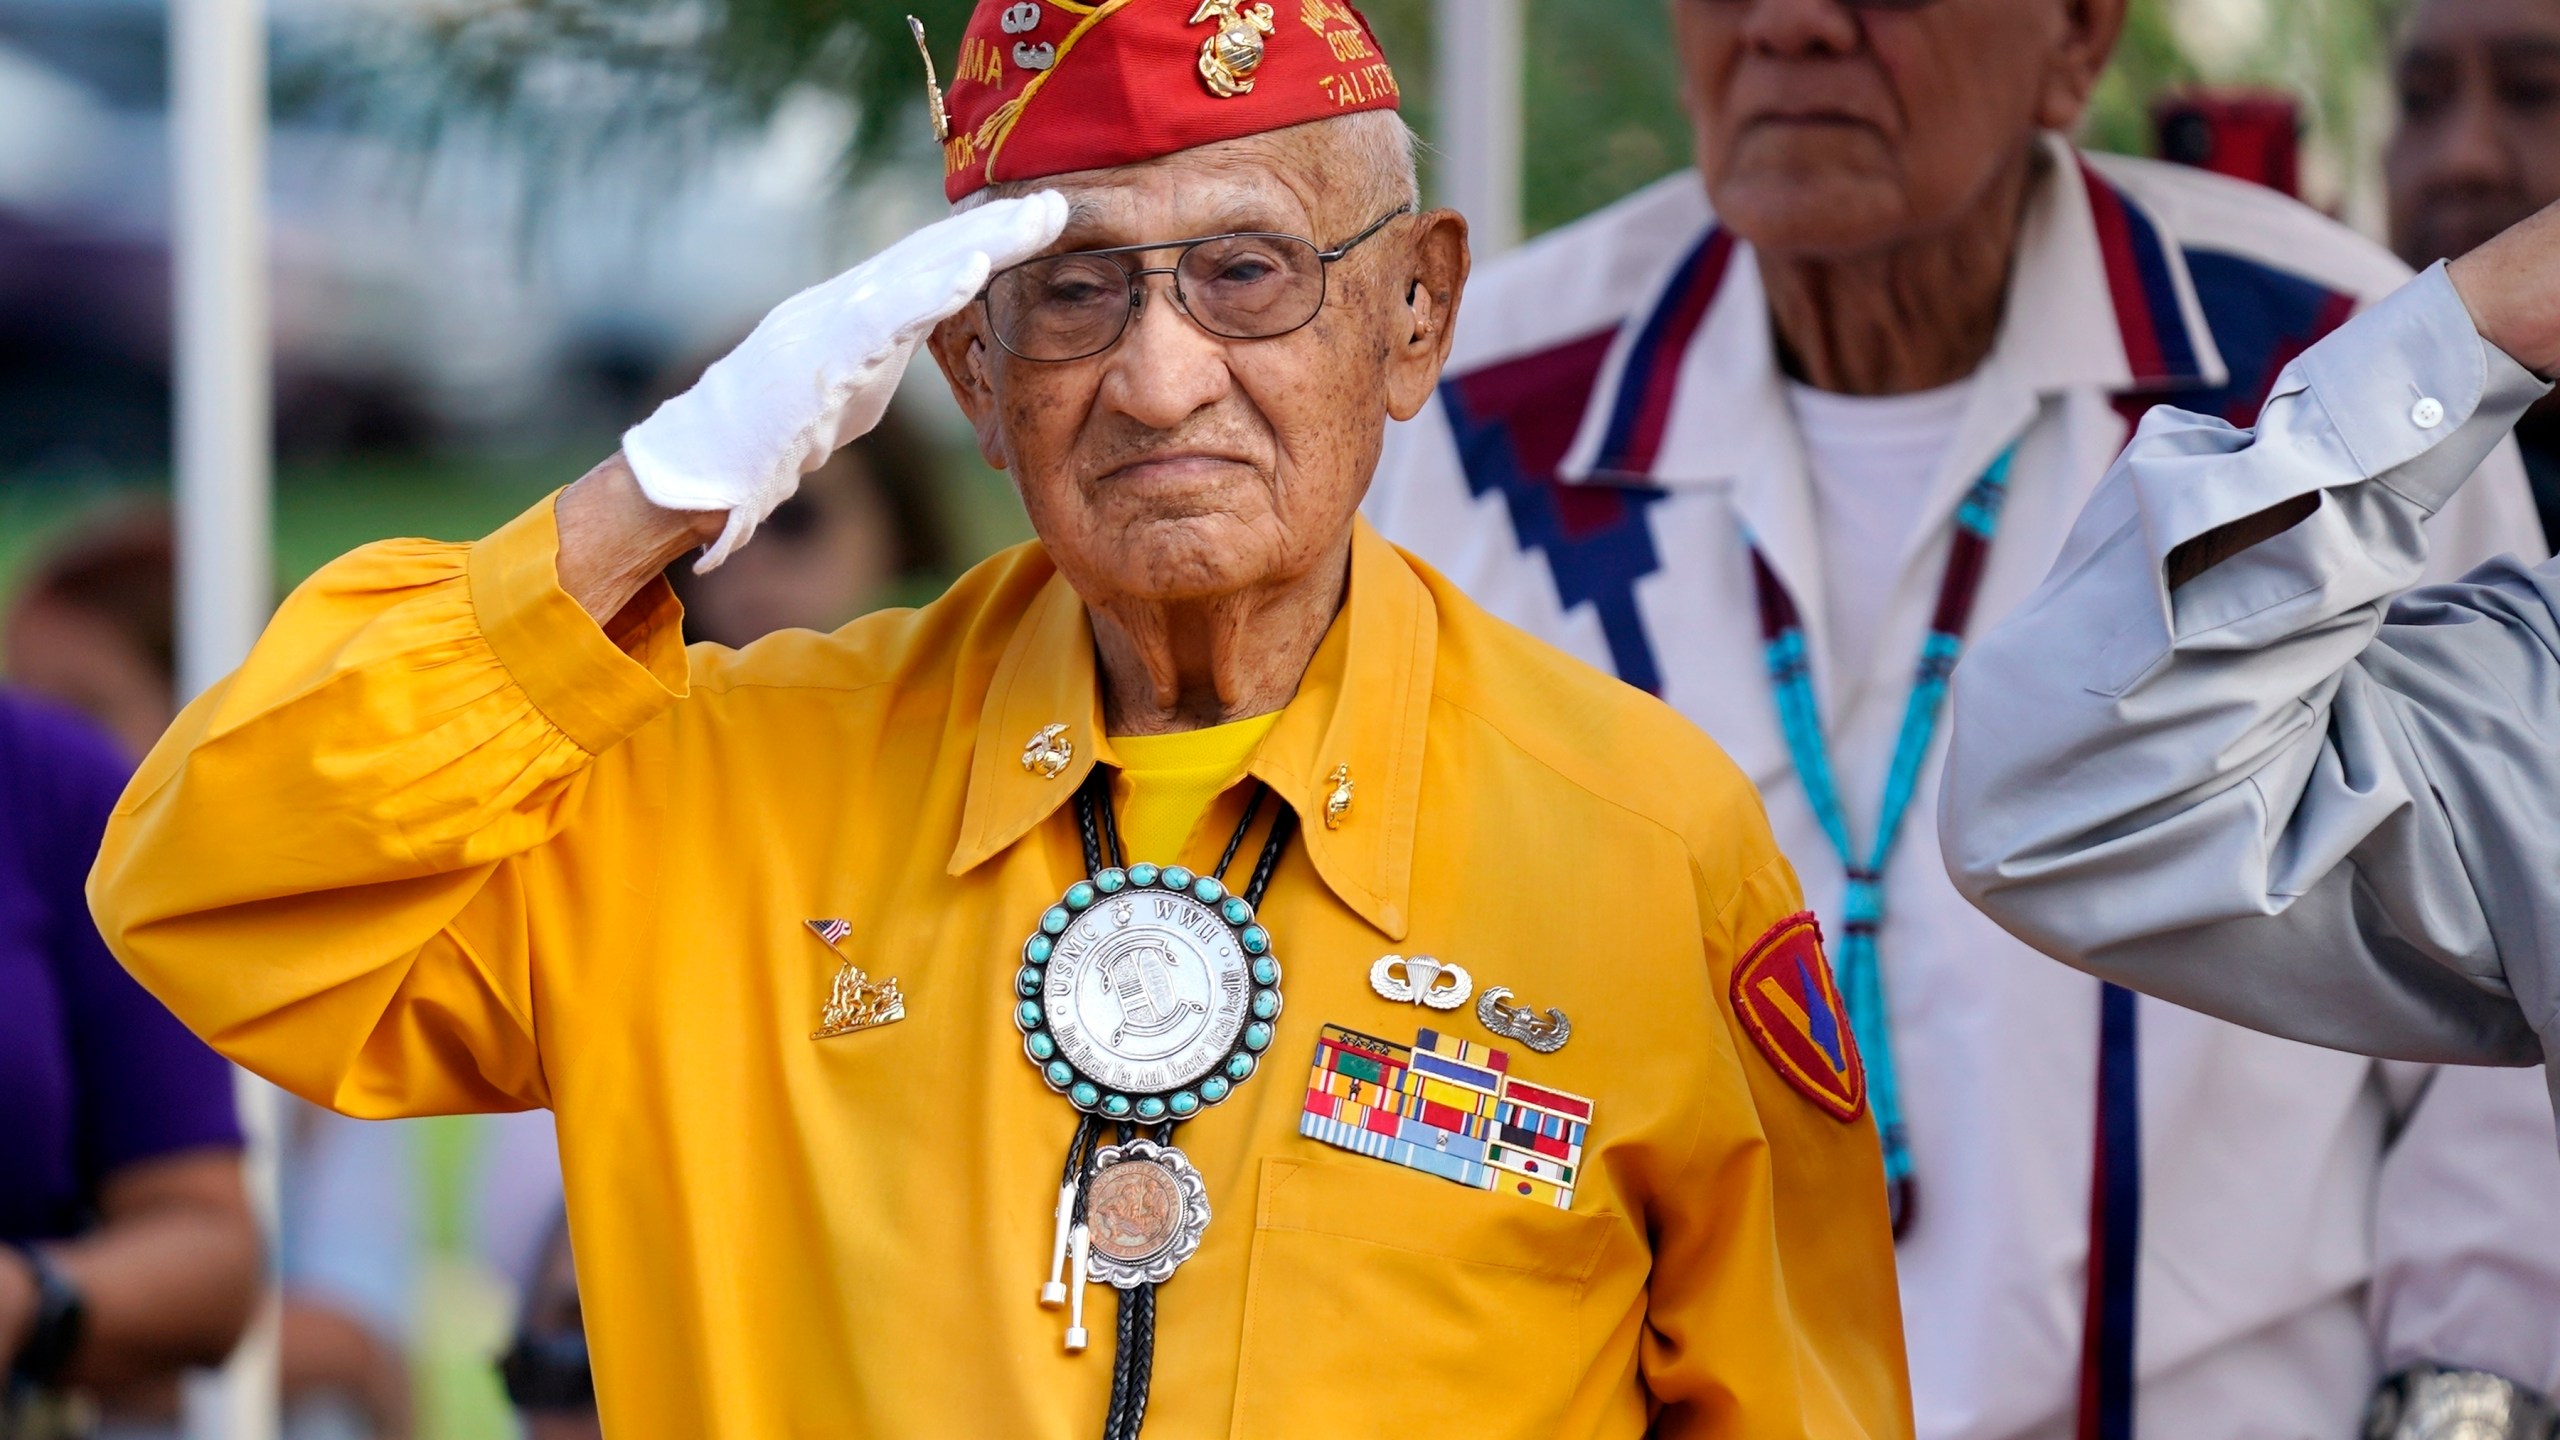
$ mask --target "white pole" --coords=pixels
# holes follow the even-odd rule
[[[173,208],[177,561],[176,590],[181,692],[193,696],[238,665],[266,619],[271,597],[271,389],[265,223],[266,38],[262,0],[170,0],[170,63]],[[192,1440],[273,1440],[278,1426],[276,1323],[272,1285],[258,1321],[222,1372],[219,1384],[189,1386],[188,1433]],[[274,1090],[242,1073],[237,1087],[249,1148],[250,1189],[267,1234],[272,1277],[279,1105]]]
[[[265,39],[261,0],[172,0],[172,40],[178,570],[177,593],[181,689],[191,697],[239,665],[265,622],[271,603],[271,393],[264,201]]]
[[[1524,0],[1435,0],[1436,79],[1443,200],[1470,219],[1472,249],[1478,259],[1491,259],[1517,246],[1521,236],[1522,96],[1524,76]]]

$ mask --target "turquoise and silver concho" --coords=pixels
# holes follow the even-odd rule
[[[1178,867],[1142,863],[1073,883],[1025,943],[1016,983],[1015,1023],[1025,1032],[1025,1050],[1047,1083],[1082,1111],[1111,1119],[1150,1123],[1187,1118],[1222,1100],[1252,1074],[1271,1041],[1281,1005],[1279,964],[1250,904],[1213,878]]]

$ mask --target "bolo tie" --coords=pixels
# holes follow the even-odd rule
[[[1066,1350],[1085,1351],[1084,1291],[1096,1279],[1120,1291],[1105,1440],[1135,1440],[1144,1421],[1152,1375],[1158,1288],[1197,1251],[1210,1218],[1204,1179],[1172,1140],[1176,1127],[1223,1101],[1252,1076],[1271,1044],[1282,1005],[1280,966],[1257,912],[1296,823],[1286,803],[1276,804],[1259,857],[1241,894],[1224,880],[1272,792],[1259,783],[1212,872],[1127,859],[1109,801],[1110,771],[1097,765],[1073,796],[1086,872],[1044,914],[1024,944],[1015,983],[1015,1018],[1027,1055],[1045,1083],[1078,1113],[1058,1189],[1050,1271],[1040,1295],[1043,1307],[1069,1309]]]

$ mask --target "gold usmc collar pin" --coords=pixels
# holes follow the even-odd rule
[[[1063,723],[1051,723],[1035,733],[1025,745],[1019,760],[1023,769],[1044,779],[1054,779],[1072,764],[1074,753],[1074,743],[1067,738],[1069,727]]]

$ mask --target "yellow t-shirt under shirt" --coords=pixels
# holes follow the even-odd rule
[[[1220,795],[1240,777],[1283,712],[1276,712],[1198,730],[1158,735],[1109,737],[1126,788],[1118,821],[1127,860],[1161,865],[1213,863],[1214,857],[1186,856],[1181,852],[1194,827]]]

